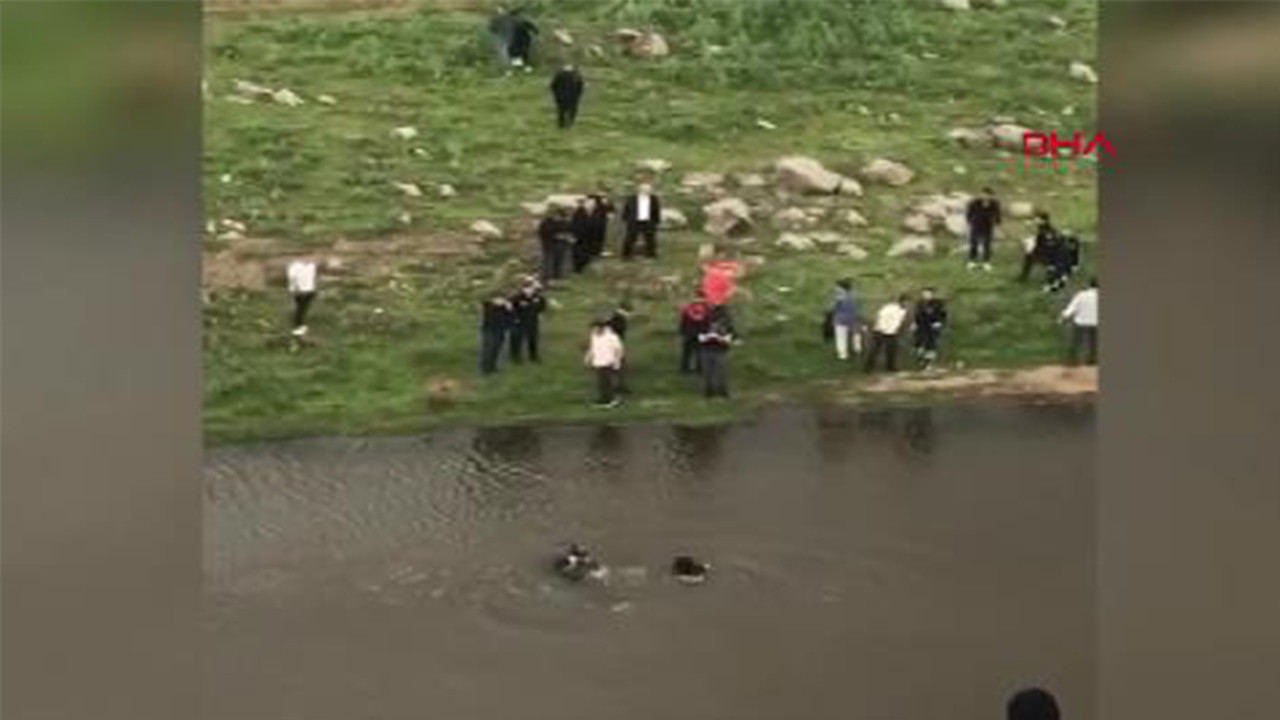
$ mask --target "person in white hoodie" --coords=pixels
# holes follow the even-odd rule
[[[301,337],[307,333],[306,316],[310,307],[316,296],[317,271],[317,264],[313,258],[305,257],[296,259],[290,263],[287,269],[288,289],[294,300],[293,326],[292,334]]]
[[[619,404],[618,393],[618,377],[623,363],[624,351],[623,342],[606,321],[596,321],[592,325],[588,348],[583,362],[596,373],[598,391],[597,406],[612,408]]]
[[[1071,365],[1077,364],[1081,344],[1087,345],[1087,364],[1096,366],[1098,355],[1098,331],[1099,313],[1098,282],[1096,278],[1092,278],[1088,287],[1076,293],[1061,315],[1061,322],[1071,322],[1072,330],[1068,354],[1068,360]]]

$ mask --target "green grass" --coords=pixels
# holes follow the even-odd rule
[[[931,283],[949,297],[954,318],[946,358],[973,367],[1017,367],[1056,361],[1061,339],[1052,317],[1062,301],[1010,283],[1017,252],[1011,244],[997,248],[1004,262],[993,275],[967,274],[947,239],[932,260],[886,260],[903,208],[919,195],[991,185],[1007,199],[1032,199],[1088,241],[1096,239],[1096,177],[1032,169],[990,150],[957,148],[945,141],[945,131],[1007,113],[1036,128],[1093,133],[1094,91],[1067,78],[1068,62],[1094,58],[1095,9],[1091,3],[1056,0],[956,15],[926,3],[687,0],[566,1],[537,3],[532,10],[544,29],[541,62],[578,61],[589,81],[579,126],[567,133],[554,128],[544,72],[505,78],[493,67],[483,35],[484,13],[427,9],[391,16],[278,17],[210,21],[207,46],[206,201],[209,217],[243,220],[254,235],[301,248],[399,235],[425,238],[463,229],[475,219],[528,223],[518,203],[607,183],[620,193],[633,179],[635,160],[659,156],[676,164],[659,184],[666,200],[698,222],[704,198],[675,192],[684,171],[757,171],[782,154],[809,154],[849,174],[875,155],[907,161],[917,174],[906,189],[867,187],[867,197],[837,202],[866,214],[873,227],[852,235],[873,257],[858,264],[825,253],[791,254],[774,249],[767,222],[743,252],[768,259],[744,284],[749,295],[736,310],[746,344],[732,354],[733,404],[704,403],[689,380],[675,373],[674,311],[684,297],[660,287],[655,278],[680,273],[682,289],[695,281],[698,230],[665,234],[661,264],[625,268],[610,259],[552,294],[559,305],[545,322],[546,364],[511,369],[482,382],[476,374],[476,309],[481,296],[528,266],[535,244],[528,233],[488,248],[482,257],[422,264],[407,257],[396,284],[349,276],[326,285],[312,312],[316,346],[294,353],[282,339],[288,308],[284,290],[216,292],[206,307],[206,421],[212,442],[298,434],[400,431],[435,424],[597,419],[579,352],[590,317],[627,294],[638,306],[629,350],[636,398],[609,418],[708,421],[731,417],[767,397],[817,395],[852,373],[834,363],[816,330],[834,278],[851,274],[868,303]],[[669,34],[673,57],[651,62],[620,57],[604,36],[620,26],[656,27]],[[293,90],[310,101],[301,108],[224,101],[235,77]],[[428,405],[424,383],[441,376],[461,381],[464,393],[451,405]],[[1044,31],[1043,17],[1054,12],[1072,23],[1067,35]],[[420,183],[427,197],[408,199],[389,185],[400,180]],[[571,30],[578,43],[562,49],[548,35],[555,26]],[[408,143],[389,135],[397,125],[415,125],[422,135]],[[430,192],[435,183],[453,183],[460,196],[444,201]],[[585,56],[591,41],[607,47],[603,60]],[[779,124],[775,132],[756,127],[758,116]],[[339,99],[333,107],[313,101],[322,92]],[[1021,223],[1012,223],[1005,235],[1022,237]],[[704,53],[707,43],[725,47],[718,55]]]

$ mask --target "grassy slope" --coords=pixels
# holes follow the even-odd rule
[[[916,195],[992,185],[1006,198],[1035,200],[1089,240],[1095,237],[1095,178],[1031,170],[992,151],[955,148],[942,138],[947,129],[1006,113],[1042,129],[1091,131],[1094,115],[1093,89],[1068,80],[1067,63],[1094,57],[1094,7],[1070,0],[1022,3],[1000,11],[953,15],[924,2],[895,4],[882,36],[864,38],[835,60],[805,58],[805,41],[793,32],[775,47],[753,52],[728,32],[721,41],[711,21],[670,34],[675,56],[658,62],[580,58],[585,42],[640,16],[605,17],[608,4],[565,1],[538,12],[544,28],[566,27],[580,39],[573,50],[542,43],[548,61],[571,55],[582,64],[590,82],[580,125],[568,134],[554,129],[543,74],[502,79],[484,59],[482,14],[425,11],[394,17],[273,18],[210,22],[206,75],[213,97],[206,105],[206,201],[210,217],[242,219],[252,233],[310,247],[395,233],[417,235],[462,228],[478,217],[504,222],[520,217],[519,202],[606,182],[621,190],[639,158],[662,157],[677,163],[664,182],[669,203],[695,216],[703,200],[673,192],[683,171],[754,171],[780,154],[807,153],[850,173],[873,155],[905,159],[918,173],[910,187],[894,190],[869,187],[865,199],[842,201],[866,214],[873,226],[855,237],[873,256],[859,264],[820,253],[799,255],[772,251],[770,229],[748,251],[770,259],[746,284],[752,298],[737,311],[747,344],[734,354],[733,380],[740,393],[732,406],[706,405],[673,367],[672,309],[683,298],[655,290],[653,276],[677,273],[692,282],[698,232],[668,233],[661,267],[628,271],[610,261],[554,294],[561,306],[547,321],[548,363],[506,371],[489,382],[475,378],[475,304],[481,292],[513,274],[534,248],[529,236],[502,244],[480,259],[405,267],[397,287],[349,280],[328,287],[312,313],[318,347],[290,354],[279,343],[287,302],[282,291],[218,293],[206,309],[206,415],[211,440],[316,432],[377,432],[442,421],[497,422],[598,417],[585,403],[590,389],[578,360],[586,320],[625,290],[639,304],[631,350],[637,399],[614,416],[716,419],[770,394],[820,392],[823,382],[849,376],[821,347],[815,324],[834,278],[850,273],[873,303],[896,291],[933,283],[951,299],[954,322],[947,355],[970,366],[1007,367],[1054,361],[1061,350],[1052,312],[1061,301],[1011,284],[1015,249],[999,247],[1005,262],[994,275],[969,274],[948,250],[929,260],[885,260],[882,252],[897,235],[901,211]],[[235,77],[340,99],[337,106],[238,105],[221,100]],[[461,402],[428,410],[423,383],[434,376],[460,379],[467,389]],[[454,184],[461,196],[450,200],[406,198],[388,185],[401,180]],[[416,125],[426,157],[414,156],[388,129]],[[706,36],[732,48],[723,59],[702,58],[691,39]],[[1048,12],[1066,17],[1073,29],[1062,35],[1042,29]],[[630,0],[622,10],[643,16],[656,2]],[[780,124],[777,132],[756,128],[757,116]],[[407,230],[395,220],[405,210],[415,218]]]

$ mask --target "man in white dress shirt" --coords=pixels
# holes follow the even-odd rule
[[[289,291],[293,297],[295,306],[293,317],[293,335],[301,337],[307,333],[306,315],[316,295],[317,263],[313,258],[305,257],[296,259],[290,263],[287,269],[287,278]]]
[[[642,236],[645,244],[644,253],[649,258],[657,258],[657,230],[661,221],[661,201],[653,192],[651,185],[642,182],[636,193],[627,198],[623,207],[622,217],[626,231],[622,255],[625,260],[633,256],[637,239]]]
[[[1068,355],[1069,364],[1076,365],[1081,344],[1087,344],[1087,364],[1097,365],[1099,308],[1098,303],[1098,280],[1092,277],[1088,287],[1076,293],[1061,315],[1062,322],[1071,322],[1072,330]]]
[[[864,372],[873,372],[878,358],[883,351],[886,358],[886,369],[891,372],[896,372],[898,339],[908,314],[907,307],[908,297],[904,294],[882,306],[876,314],[871,341],[864,365]]]

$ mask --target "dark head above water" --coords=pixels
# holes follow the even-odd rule
[[[567,549],[554,560],[553,567],[556,572],[569,580],[580,581],[590,576],[598,576],[603,572],[603,568],[597,560],[583,547],[576,543],[571,543]]]
[[[710,569],[710,565],[688,555],[680,555],[675,558],[672,564],[673,575],[681,582],[693,584],[705,581]]]
[[[1057,702],[1053,695],[1040,688],[1030,688],[1017,693],[1009,702],[1007,712],[1007,720],[1060,720],[1061,716]]]

